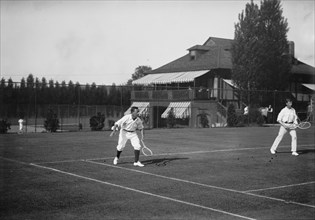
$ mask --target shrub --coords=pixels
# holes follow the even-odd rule
[[[167,117],[167,125],[169,128],[173,128],[175,126],[176,122],[176,120],[173,108],[172,107]]]
[[[105,123],[105,115],[100,113],[99,111],[96,116],[92,116],[90,119],[90,126],[92,131],[99,131],[103,129],[105,124],[104,121]]]
[[[54,113],[52,109],[49,109],[48,114],[47,112],[46,120],[44,122],[44,126],[46,130],[52,132],[56,132],[59,127],[60,127],[58,117],[57,119],[57,114]]]
[[[199,114],[200,118],[200,122],[203,128],[209,128],[209,121],[206,113],[205,112],[201,112],[203,113]]]
[[[9,122],[8,123],[6,119],[1,119],[0,122],[0,133],[5,134],[3,133],[7,133],[8,130],[11,129],[10,126],[11,124]]]
[[[233,127],[237,125],[238,123],[238,119],[237,117],[235,108],[233,104],[231,104],[228,106],[227,113],[227,124],[229,127]]]
[[[249,113],[249,118],[250,122],[255,123],[261,126],[264,123],[264,119],[261,113],[258,108],[253,108]]]
[[[115,122],[114,120],[108,120],[108,127],[111,129],[112,126],[114,126]]]

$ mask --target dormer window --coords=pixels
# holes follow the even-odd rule
[[[200,45],[196,45],[188,49],[190,57],[190,60],[195,60],[199,58],[200,56],[208,51],[209,51],[210,48],[207,46]]]
[[[190,53],[190,60],[196,60],[197,56],[197,51],[193,50],[191,50]]]

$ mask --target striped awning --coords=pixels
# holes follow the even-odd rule
[[[239,88],[237,86],[232,80],[228,79],[223,79],[224,82],[231,86],[235,88]]]
[[[131,106],[125,111],[124,115],[132,113],[129,111],[131,111],[131,107],[138,107],[139,111],[139,113],[138,114],[142,116],[148,115],[149,111],[148,113],[149,107],[149,102],[133,102]]]
[[[175,116],[175,118],[186,118],[190,116],[190,102],[171,102],[167,108],[163,113],[161,116],[161,118],[167,118],[171,110],[172,110]]]
[[[315,91],[315,84],[301,84],[311,90]]]
[[[179,83],[192,82],[196,78],[209,72],[209,70],[203,70],[199,71],[178,72],[165,73],[151,74],[147,75],[139,79],[133,81],[132,84],[144,85],[153,84],[162,84]]]

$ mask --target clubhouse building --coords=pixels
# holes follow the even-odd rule
[[[132,106],[137,106],[140,110],[140,114],[145,118],[146,126],[150,128],[162,127],[166,127],[166,123],[167,117],[170,111],[174,113],[178,123],[183,126],[192,127],[201,127],[201,116],[205,114],[209,122],[209,127],[221,127],[226,125],[227,119],[227,108],[229,104],[233,104],[239,113],[249,103],[244,103],[235,92],[236,87],[231,80],[232,61],[231,60],[231,49],[233,40],[213,37],[209,37],[204,44],[190,47],[187,54],[158,68],[153,70],[145,76],[132,82],[133,88],[131,95]],[[290,41],[289,48],[289,55],[292,61],[291,78],[287,90],[294,97],[295,101],[306,104],[314,97],[315,85],[315,68],[298,60],[294,56],[294,43]]]

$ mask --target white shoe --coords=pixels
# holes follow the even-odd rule
[[[118,158],[116,156],[113,161],[113,164],[116,165],[117,165],[118,161]]]
[[[270,150],[271,154],[276,154],[276,151],[271,149]]]
[[[134,162],[134,166],[144,167],[144,166],[139,160],[138,162]]]
[[[295,152],[292,152],[293,157],[294,156],[298,156],[299,154],[298,153],[294,151]]]

